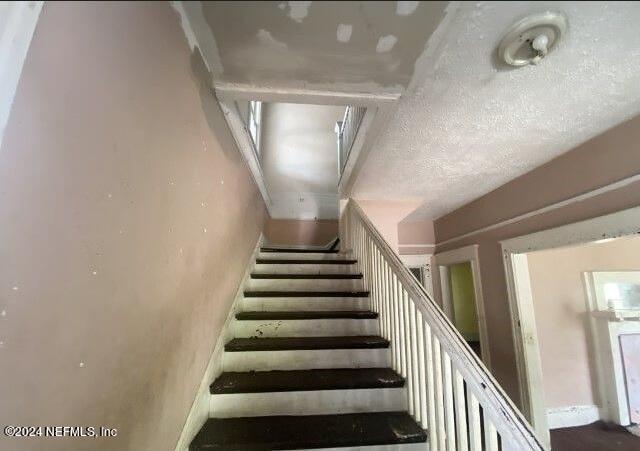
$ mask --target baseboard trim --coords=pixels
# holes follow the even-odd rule
[[[547,411],[548,425],[549,429],[554,429],[587,425],[599,420],[603,418],[602,409],[595,405],[580,405],[578,406],[570,406],[550,408]]]
[[[188,451],[190,443],[209,417],[210,405],[210,397],[209,386],[222,372],[224,344],[232,338],[231,325],[235,318],[235,314],[241,304],[244,288],[250,277],[253,267],[253,263],[257,257],[264,240],[263,234],[261,234],[247,263],[244,275],[238,286],[233,303],[230,308],[222,329],[219,335],[204,374],[197,393],[182,430],[182,431],[174,451]]]

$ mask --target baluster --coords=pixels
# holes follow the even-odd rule
[[[483,412],[483,420],[485,440],[485,451],[498,451],[498,440],[496,428],[490,420],[487,412]]]
[[[424,333],[424,320],[420,311],[416,311],[417,333],[417,342],[418,364],[419,376],[418,376],[420,395],[421,421],[421,425],[424,429],[428,428],[427,407],[429,404],[427,397],[427,379],[425,367],[425,349],[424,342],[425,338]]]
[[[438,443],[437,450],[445,450],[446,443],[445,418],[443,392],[442,379],[443,375],[442,368],[441,346],[439,341],[436,336],[432,337],[433,345],[434,378],[435,405],[436,409],[436,426],[438,433]]]
[[[409,306],[410,300],[407,292],[403,289],[402,303],[403,307],[403,325],[402,334],[404,342],[403,344],[404,348],[404,368],[407,385],[407,389],[409,404],[409,412],[412,416],[415,411],[413,395],[413,384],[411,364],[411,331],[409,319]]]
[[[443,365],[443,380],[444,390],[445,410],[446,418],[445,416],[446,437],[447,451],[456,451],[455,431],[454,408],[451,363],[450,358],[445,349],[442,353]]]
[[[373,275],[372,256],[372,247],[373,245],[371,237],[367,232],[367,268],[367,274],[366,287],[370,290],[368,291],[373,291],[373,283],[372,279]],[[372,301],[375,307],[375,299],[372,298]]]
[[[373,304],[374,306],[373,311],[379,313],[379,296],[378,285],[377,262],[375,248],[372,240],[370,240],[370,248],[371,272],[371,276],[370,281],[371,291],[373,298]]]
[[[412,385],[412,395],[414,407],[414,416],[417,421],[421,423],[422,417],[422,400],[420,390],[419,365],[418,352],[418,343],[417,322],[416,324],[417,314],[416,305],[413,299],[409,299],[410,303],[409,317],[410,321],[410,341],[411,345],[410,352],[411,358],[410,362]]]
[[[465,394],[464,381],[462,376],[456,368],[454,368],[454,389],[455,407],[457,430],[457,445],[459,451],[468,451],[467,422],[466,415]]]
[[[378,268],[377,263],[377,258],[375,246],[372,239],[370,239],[370,250],[371,272],[370,282],[371,290],[375,293],[374,300],[375,312],[380,314],[380,299],[378,287],[379,280],[377,272]]]
[[[399,346],[398,346],[400,357],[399,361],[400,367],[400,372],[403,377],[407,378],[406,363],[406,354],[405,331],[405,327],[404,314],[405,310],[404,301],[404,290],[399,279],[396,278],[397,286],[398,327],[397,334],[398,332],[398,340]]]
[[[477,399],[467,384],[468,419],[469,417],[469,442],[471,451],[482,451],[481,427],[480,422],[480,407]]]
[[[386,327],[386,318],[387,314],[386,307],[386,292],[385,288],[386,284],[384,264],[380,251],[376,248],[377,253],[377,257],[379,269],[379,279],[380,301],[380,305],[379,322],[381,330],[381,333],[384,338],[388,338],[388,331]]]
[[[394,341],[394,336],[395,332],[394,327],[394,320],[392,303],[392,299],[393,287],[391,273],[389,267],[385,259],[385,300],[387,307],[387,318],[386,318],[388,334],[388,338],[391,344],[391,365],[393,368],[395,361],[396,351]]]
[[[401,329],[399,319],[400,315],[399,308],[399,284],[396,275],[392,272],[393,287],[392,292],[392,304],[394,320],[394,328],[393,335],[394,345],[396,349],[395,358],[395,370],[402,375],[401,356],[402,352],[400,339]]]
[[[423,324],[425,332],[425,338],[424,345],[426,362],[425,363],[427,385],[426,383],[427,393],[428,428],[429,442],[429,450],[437,450],[438,436],[435,405],[436,403],[434,385],[434,373],[433,369],[434,365],[433,346],[433,337],[430,326],[425,322]]]

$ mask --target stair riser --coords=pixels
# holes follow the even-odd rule
[[[264,274],[266,273],[291,274],[347,274],[356,273],[357,265],[353,264],[346,265],[336,264],[255,264],[252,272]]]
[[[387,445],[381,445],[357,447],[324,448],[320,449],[315,449],[312,451],[429,451],[429,447],[428,443],[411,443],[409,444]],[[305,451],[304,449],[299,451]]]
[[[377,411],[402,411],[407,409],[406,392],[404,388],[386,388],[382,389],[334,390],[257,393],[247,393],[211,395],[210,402],[210,417],[216,418],[286,415],[312,415],[335,414]]]
[[[286,252],[261,252],[258,254],[258,258],[275,259],[299,259],[322,260],[334,260],[347,259],[351,257],[347,255],[339,253],[308,253]]]
[[[258,321],[252,320],[235,320],[232,326],[235,337],[302,337],[325,336],[379,335],[378,319],[317,319],[315,320],[262,320]]]
[[[330,298],[295,298],[244,298],[242,301],[242,311],[331,311],[354,310],[370,310],[370,302],[368,298],[344,298],[340,297]]]
[[[390,354],[388,349],[338,349],[336,350],[303,350],[227,352],[223,353],[223,370],[228,372],[238,371],[298,370],[324,368],[381,368],[390,366]]]
[[[247,290],[261,290],[272,291],[276,290],[322,291],[364,291],[362,279],[250,279],[244,288]]]

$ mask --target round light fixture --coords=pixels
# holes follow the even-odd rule
[[[507,64],[518,67],[539,63],[549,52],[555,48],[562,35],[566,33],[567,21],[563,14],[552,12],[546,12],[540,14],[529,16],[515,23],[508,31],[501,41],[498,50],[498,57]]]

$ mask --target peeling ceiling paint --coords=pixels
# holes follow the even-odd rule
[[[413,219],[435,219],[567,151],[579,144],[640,112],[640,2],[462,2],[437,32],[439,39],[425,52],[431,56],[423,59],[419,69],[423,78],[415,85],[415,91],[404,96],[395,115],[369,154],[355,183],[352,195],[359,199],[402,199],[423,201],[422,206],[409,217]],[[563,12],[568,17],[569,30],[557,49],[537,66],[509,69],[496,64],[495,51],[500,39],[509,26],[526,15],[547,10]]]

